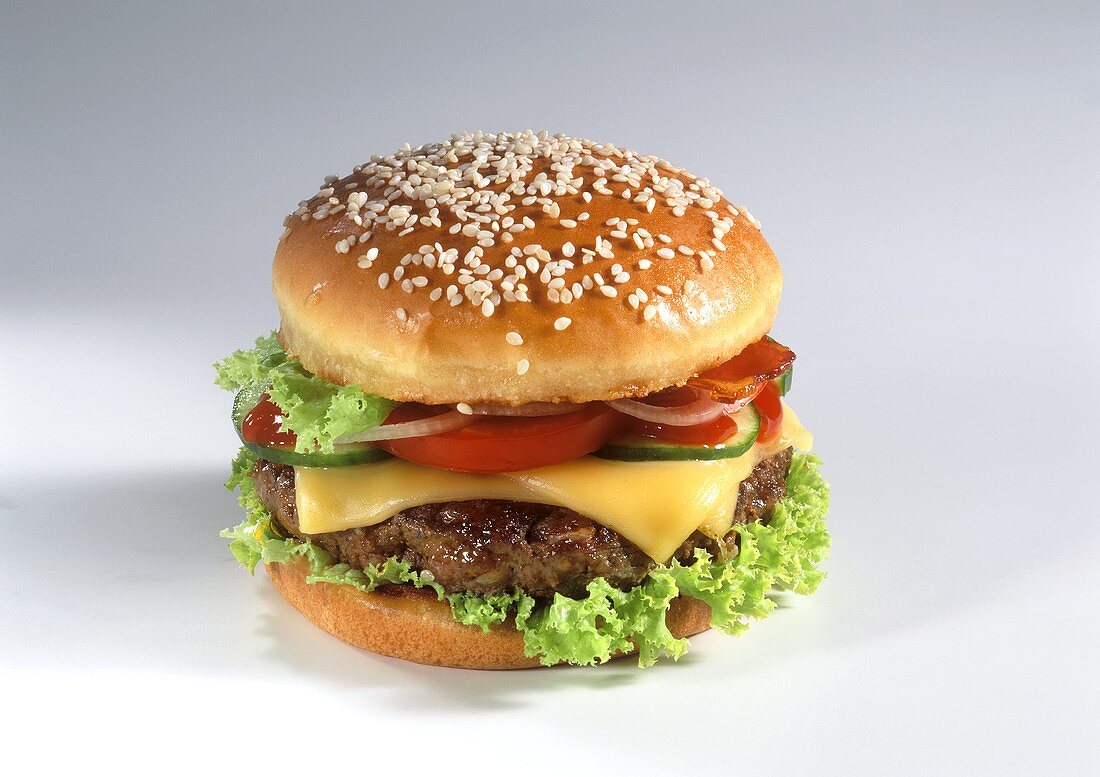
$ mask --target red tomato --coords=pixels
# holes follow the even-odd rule
[[[377,446],[396,456],[424,466],[465,472],[490,473],[517,471],[565,462],[591,453],[624,430],[625,421],[621,415],[601,403],[594,403],[579,410],[559,415],[536,417],[487,417],[458,430],[433,435],[377,442]],[[431,416],[446,411],[436,407],[407,403],[393,410],[385,423],[397,423]]]
[[[760,415],[760,428],[757,439],[757,443],[768,443],[774,441],[780,434],[783,416],[783,407],[778,390],[772,383],[768,381],[762,388],[755,398],[753,402]]]
[[[631,418],[629,422],[630,431],[648,437],[683,445],[715,445],[723,442],[737,433],[737,425],[728,411],[712,421],[692,426],[675,426]],[[689,388],[681,387],[660,392],[644,398],[645,403],[662,407],[675,407],[687,404],[695,400],[699,396]]]
[[[245,441],[268,447],[294,448],[296,444],[296,435],[290,431],[281,431],[283,417],[281,409],[270,400],[269,396],[265,393],[261,397],[258,403],[251,409],[242,422],[241,436]]]

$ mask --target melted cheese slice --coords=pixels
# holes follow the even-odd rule
[[[808,451],[813,439],[789,409],[785,409],[782,433],[774,443],[755,446],[739,458],[710,461],[619,462],[588,456],[562,464],[525,471],[495,474],[471,474],[432,469],[396,459],[350,467],[332,468],[295,468],[297,512],[301,531],[311,535],[379,524],[404,509],[426,504],[479,499],[498,499],[555,505],[570,509],[620,533],[653,559],[663,564],[697,528],[717,538],[730,530],[740,484],[759,462],[792,445]]]

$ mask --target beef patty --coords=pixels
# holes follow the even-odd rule
[[[260,459],[253,472],[261,498],[285,535],[309,540],[351,567],[360,568],[395,557],[409,562],[415,570],[428,571],[447,592],[469,592],[483,595],[510,592],[519,587],[536,598],[559,592],[572,597],[582,596],[589,581],[600,576],[619,589],[627,590],[643,580],[656,564],[644,552],[618,533],[564,507],[500,500],[473,500],[424,505],[406,509],[378,525],[310,536],[300,531],[296,509],[293,467]],[[740,485],[733,524],[767,520],[772,506],[786,494],[786,479],[793,451],[789,448],[761,462]],[[738,535],[732,530],[720,541],[695,531],[674,554],[682,563],[691,560],[695,548],[703,548],[719,558],[736,553]]]

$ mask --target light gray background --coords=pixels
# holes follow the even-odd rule
[[[1097,774],[1100,515],[1095,502],[1100,268],[1100,14],[1096,3],[896,4],[508,3],[64,4],[5,2],[0,11],[0,529],[6,551],[0,574],[0,739],[14,762],[245,766],[376,771],[396,762],[409,772],[504,768],[530,773],[981,774]],[[788,278],[776,333],[800,354],[793,404],[815,432],[834,490],[831,575],[814,598],[794,600],[738,641],[706,634],[679,665],[489,675],[420,667],[358,653],[309,626],[264,585],[236,568],[216,531],[239,520],[234,500],[219,487],[236,442],[208,364],[276,324],[267,275],[282,217],[327,174],[346,171],[372,154],[474,128],[549,128],[655,152],[710,178],[760,217]]]

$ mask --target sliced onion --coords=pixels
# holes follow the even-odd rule
[[[432,435],[455,430],[467,426],[475,421],[474,417],[455,410],[426,418],[394,424],[383,424],[358,433],[339,438],[336,443],[370,442]]]
[[[660,407],[629,399],[612,400],[605,403],[620,412],[645,421],[673,426],[692,426],[713,421],[727,411],[727,406],[704,396],[684,405],[676,407]]]
[[[515,406],[487,403],[471,404],[471,408],[474,415],[481,415],[511,417],[536,417],[560,415],[578,410],[586,406],[582,404],[564,403],[538,402]]]

